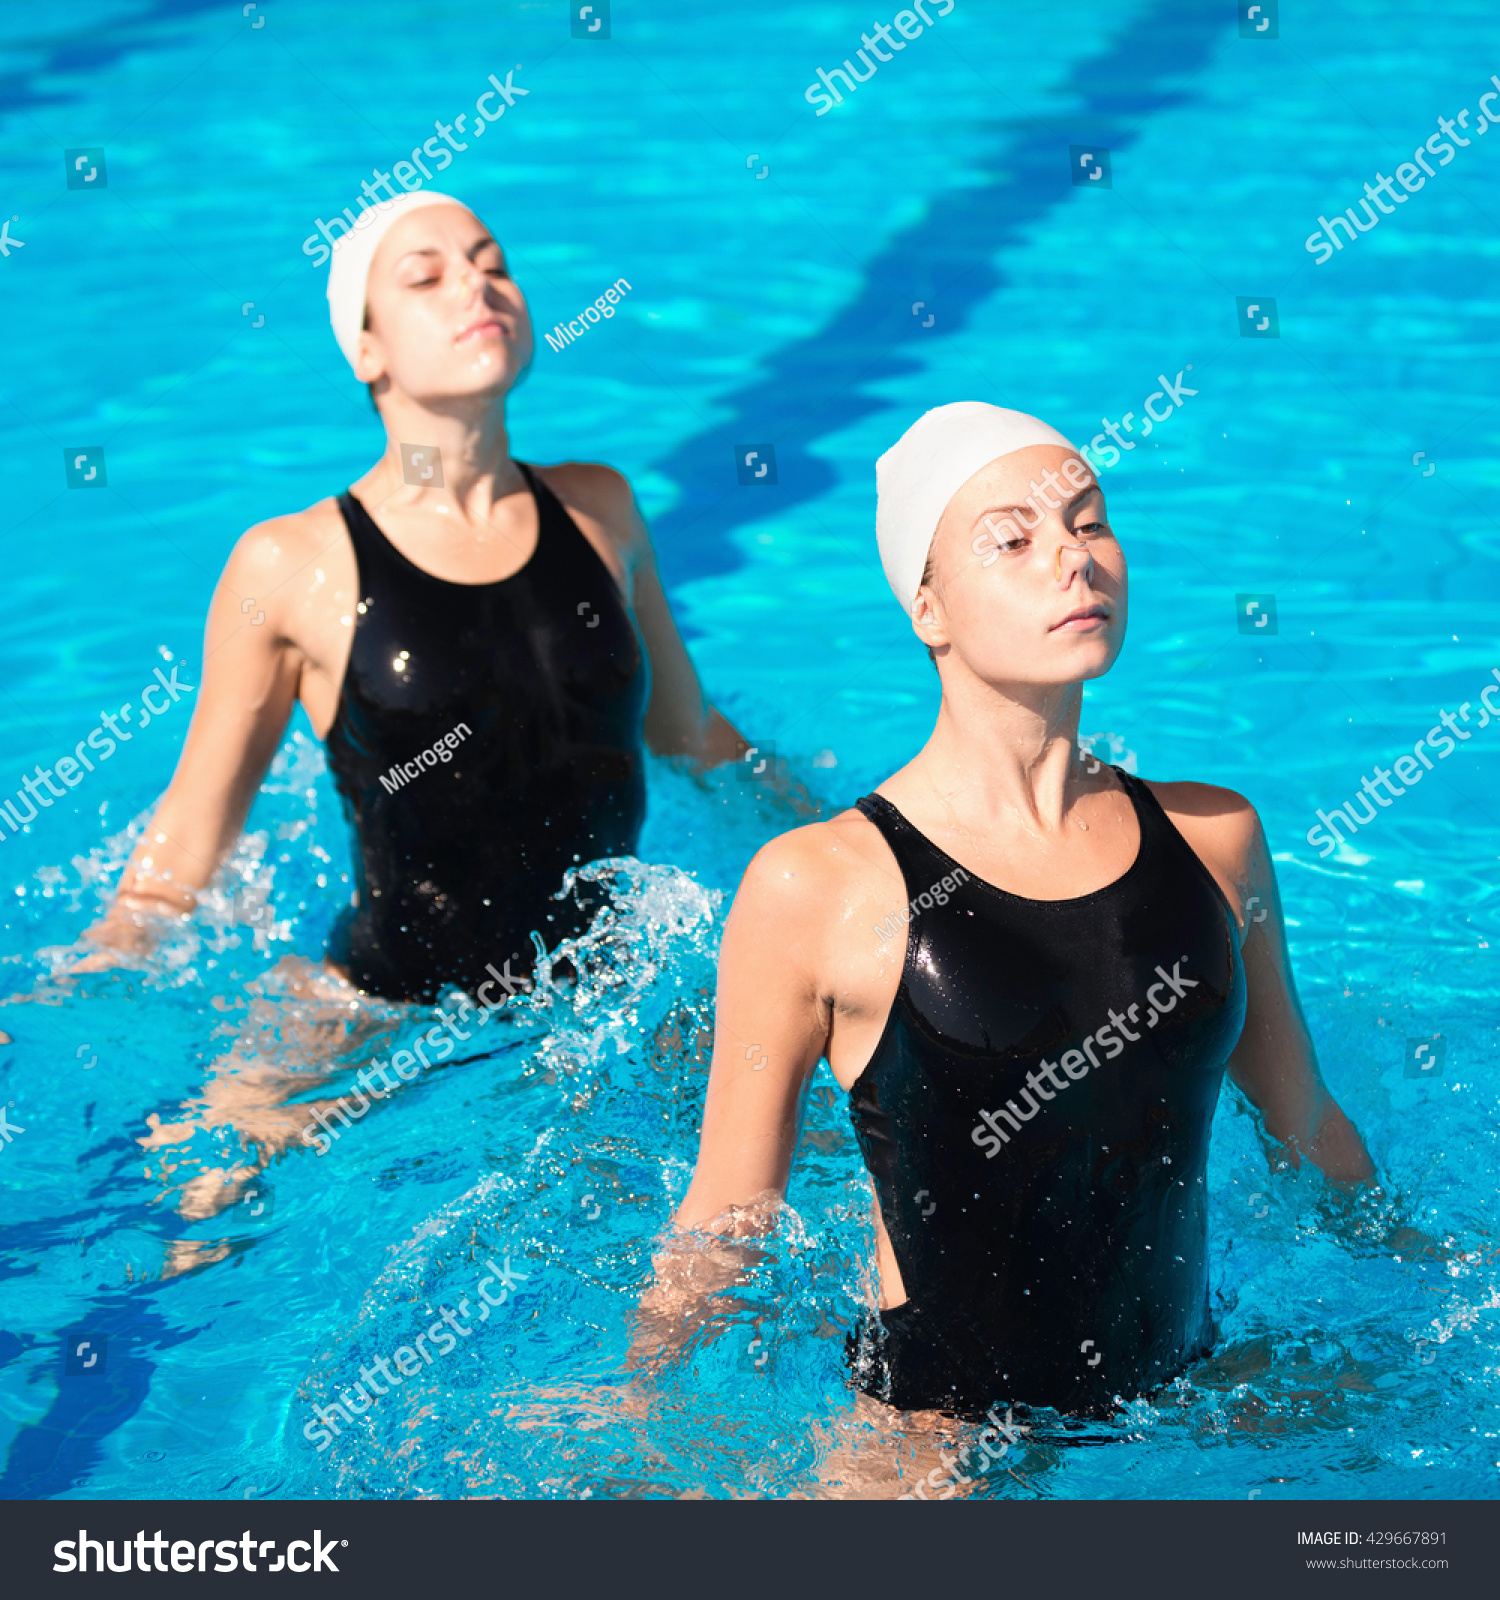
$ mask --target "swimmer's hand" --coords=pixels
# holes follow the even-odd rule
[[[731,768],[727,760],[717,770],[734,778],[750,798],[767,801],[787,811],[801,824],[827,818],[838,808],[814,796],[784,758],[776,756],[772,750],[749,743],[736,736],[738,741]]]
[[[145,961],[153,953],[166,927],[187,915],[196,907],[196,895],[186,890],[165,890],[161,892],[146,890],[119,894],[104,917],[84,931],[77,948],[80,954],[63,969],[69,975],[108,970]]]
[[[754,1269],[764,1258],[764,1252],[737,1241],[773,1232],[776,1213],[782,1206],[780,1195],[766,1194],[746,1207],[731,1207],[710,1222],[693,1229],[674,1227],[663,1240],[663,1249],[653,1257],[654,1277],[639,1301],[632,1342],[625,1367],[657,1373],[704,1329],[734,1312],[737,1303],[724,1292],[750,1283]]]
[[[1318,1211],[1330,1231],[1361,1253],[1393,1255],[1402,1260],[1448,1260],[1455,1254],[1451,1243],[1442,1243],[1405,1221],[1403,1204],[1376,1180],[1361,1185],[1345,1187],[1328,1184],[1320,1198]]]
[[[1451,1258],[1454,1253],[1450,1246],[1435,1240],[1421,1230],[1405,1226],[1395,1228],[1385,1241],[1386,1248],[1395,1252],[1400,1260],[1419,1258],[1433,1260],[1445,1260]]]

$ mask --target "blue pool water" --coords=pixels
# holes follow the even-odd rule
[[[1197,392],[1103,477],[1133,571],[1132,634],[1117,668],[1087,691],[1084,732],[1144,775],[1226,783],[1255,800],[1276,853],[1302,992],[1325,1071],[1411,1221],[1452,1246],[1446,1259],[1406,1261],[1329,1229],[1315,1182],[1270,1177],[1243,1106],[1225,1094],[1211,1163],[1216,1355],[1155,1403],[1134,1403],[1091,1450],[1027,1441],[974,1494],[1070,1497],[1490,1497],[1500,1470],[1500,1266],[1496,1229],[1498,725],[1478,728],[1479,691],[1500,665],[1496,245],[1500,141],[1481,138],[1324,266],[1303,239],[1487,90],[1500,67],[1500,18],[1485,0],[1288,6],[1278,39],[1243,39],[1221,0],[1075,0],[1034,8],[962,1],[831,114],[815,117],[802,89],[853,51],[873,17],[854,5],[618,5],[610,40],[572,40],[560,5],[268,3],[255,18],[194,0],[81,1],[0,13],[0,213],[22,246],[1,258],[5,593],[0,792],[63,755],[160,668],[196,685],[204,602],[233,539],[249,524],[346,486],[379,449],[378,426],[338,355],[302,241],[358,187],[510,70],[529,93],[442,177],[498,230],[542,331],[626,277],[621,313],[559,354],[544,345],[510,412],[523,458],[609,460],[637,485],[694,656],[717,704],[832,803],[848,803],[911,756],[936,713],[935,682],[873,560],[873,459],[926,406],[978,396],[1039,413],[1082,440],[1177,377]],[[146,970],[70,979],[60,971],[174,766],[191,695],[1,847],[0,1101],[15,1132],[0,1147],[0,1495],[62,1497],[781,1495],[813,1491],[818,1460],[850,1413],[841,1346],[866,1281],[868,1189],[832,1078],[815,1080],[784,1231],[721,1312],[645,1390],[626,1370],[630,1315],[694,1158],[714,953],[728,899],[750,853],[789,821],[733,781],[656,768],[641,861],[610,867],[615,909],[578,952],[578,986],[543,989],[319,1155],[299,1150],[270,1169],[268,1214],[184,1221],[161,1155],[136,1144],[151,1113],[172,1121],[218,1057],[318,1063],[334,1091],[432,1015],[370,1005],[341,1032],[310,1016],[273,969],[289,955],[315,959],[348,889],[348,842],[320,752],[299,713],[218,890]],[[321,1454],[302,1435],[311,1411],[468,1295],[493,1261],[521,1278],[495,1314]],[[1470,738],[1339,852],[1320,858],[1309,826],[1466,701]],[[67,189],[63,151],[105,149],[107,188]],[[735,448],[773,443],[777,484],[738,487]],[[103,1376],[63,1374],[66,1334],[108,1343]],[[1111,188],[1072,185],[1069,146],[1109,150]],[[1240,634],[1238,595],[1275,596],[1276,634]],[[239,1151],[222,1127],[166,1153],[220,1165]],[[1278,337],[1241,337],[1237,298],[1276,305]],[[102,446],[107,487],[68,488],[63,463]],[[1441,1075],[1407,1076],[1416,1042],[1442,1036]]]

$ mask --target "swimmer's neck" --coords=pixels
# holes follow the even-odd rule
[[[427,501],[451,508],[473,524],[485,523],[495,502],[526,488],[523,477],[510,454],[504,397],[491,394],[416,399],[390,387],[380,396],[380,413],[386,432],[386,449],[380,460],[352,487],[359,499],[415,504]],[[407,463],[413,446],[436,451],[442,486],[413,483]],[[426,456],[414,470],[418,475],[434,463]]]
[[[924,748],[899,776],[937,794],[970,827],[981,833],[1018,820],[1040,831],[1059,830],[1080,794],[1105,782],[1098,773],[1090,774],[1078,748],[1083,684],[995,686],[967,680],[947,683],[934,729]]]

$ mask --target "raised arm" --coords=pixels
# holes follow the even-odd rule
[[[178,766],[124,872],[113,904],[87,938],[106,949],[79,962],[78,971],[110,965],[113,951],[144,951],[151,943],[151,918],[190,911],[238,836],[264,772],[283,735],[298,692],[303,657],[286,633],[292,602],[286,581],[297,569],[299,539],[272,522],[248,532],[237,545],[216,588],[209,611],[196,705]],[[257,596],[251,615],[242,610],[242,598]]]
[[[702,768],[711,768],[737,759],[748,745],[731,723],[708,702],[679,631],[659,576],[654,550],[642,524],[644,550],[635,572],[634,612],[651,660],[652,686],[645,726],[646,743],[657,755],[686,755]],[[632,501],[632,514],[639,520]]]

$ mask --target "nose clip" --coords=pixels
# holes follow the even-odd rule
[[[1087,550],[1087,544],[1076,544],[1072,545],[1059,545],[1055,560],[1055,576],[1058,582],[1062,580],[1061,559],[1064,549]]]

